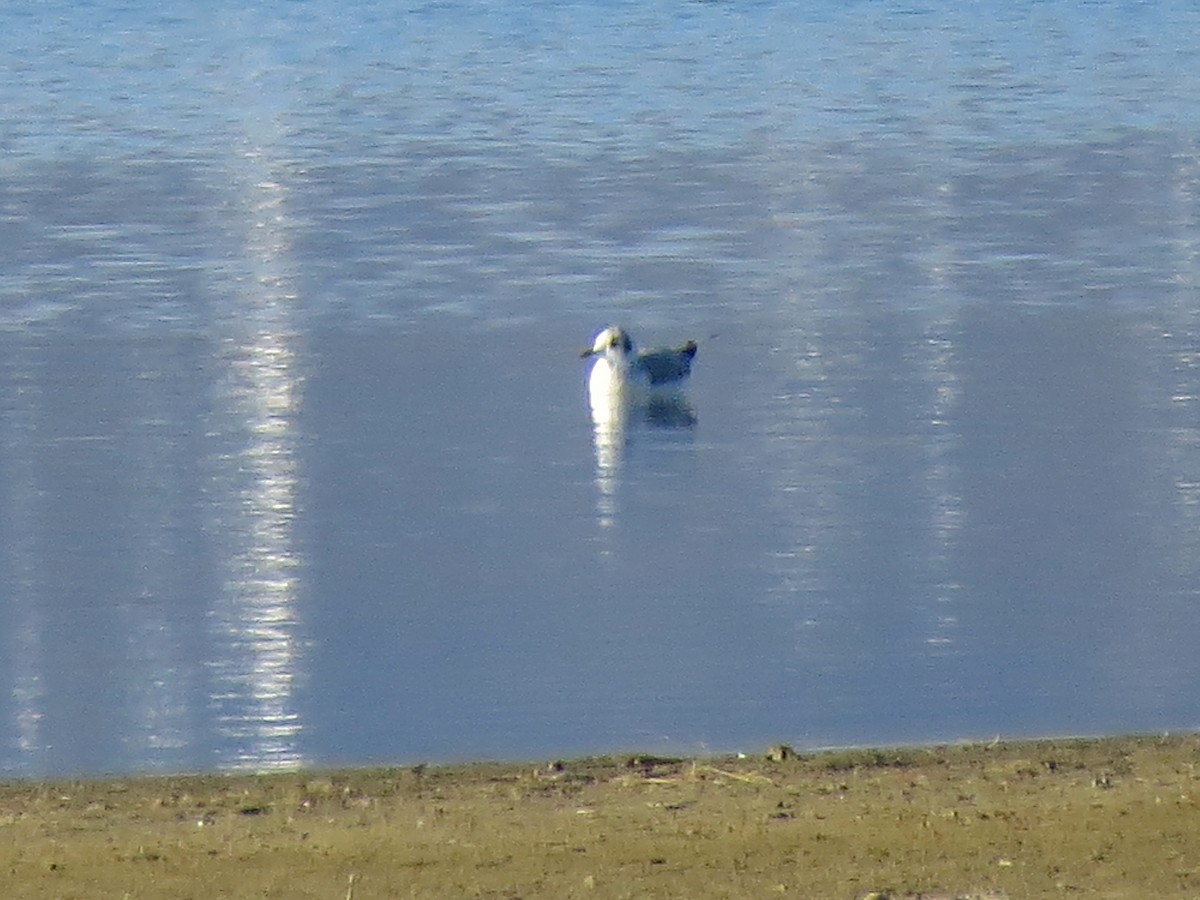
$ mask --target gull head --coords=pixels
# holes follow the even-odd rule
[[[634,345],[627,332],[619,326],[610,326],[605,328],[597,334],[591,348],[583,351],[581,356],[586,357],[601,356],[611,364],[623,364],[634,356]]]

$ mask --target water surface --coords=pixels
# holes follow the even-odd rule
[[[106,3],[3,13],[5,135],[0,184],[0,644],[0,769],[23,775],[545,756],[627,749],[754,751],[778,739],[800,746],[1195,728],[1200,536],[1197,87],[1197,13],[1185,4],[986,4],[962,11],[891,3],[784,7],[767,3],[355,6],[312,3],[165,13]],[[687,416],[597,433],[588,414],[580,349],[610,321],[648,342],[700,341]]]

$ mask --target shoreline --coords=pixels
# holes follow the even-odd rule
[[[779,747],[754,757],[626,755],[536,763],[490,762],[248,774],[195,774],[0,782],[0,863],[9,897],[108,896],[143,898],[203,896],[336,898],[474,896],[503,897],[731,897],[735,896],[997,898],[1075,895],[1109,897],[1200,895],[1200,734],[1184,733],[790,752]]]

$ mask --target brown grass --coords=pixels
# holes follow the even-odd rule
[[[1017,898],[1044,897],[1200,897],[1200,737],[1182,737],[1016,743],[825,753],[786,759],[588,759],[550,766],[502,765],[359,770],[259,776],[190,776],[0,785],[0,884],[5,898],[310,898],[350,900],[391,897],[590,898],[864,897]]]

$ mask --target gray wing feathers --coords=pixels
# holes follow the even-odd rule
[[[690,373],[692,361],[697,351],[697,346],[694,341],[690,341],[679,349],[658,349],[639,354],[636,363],[639,369],[647,374],[652,385],[660,385],[683,379]]]

